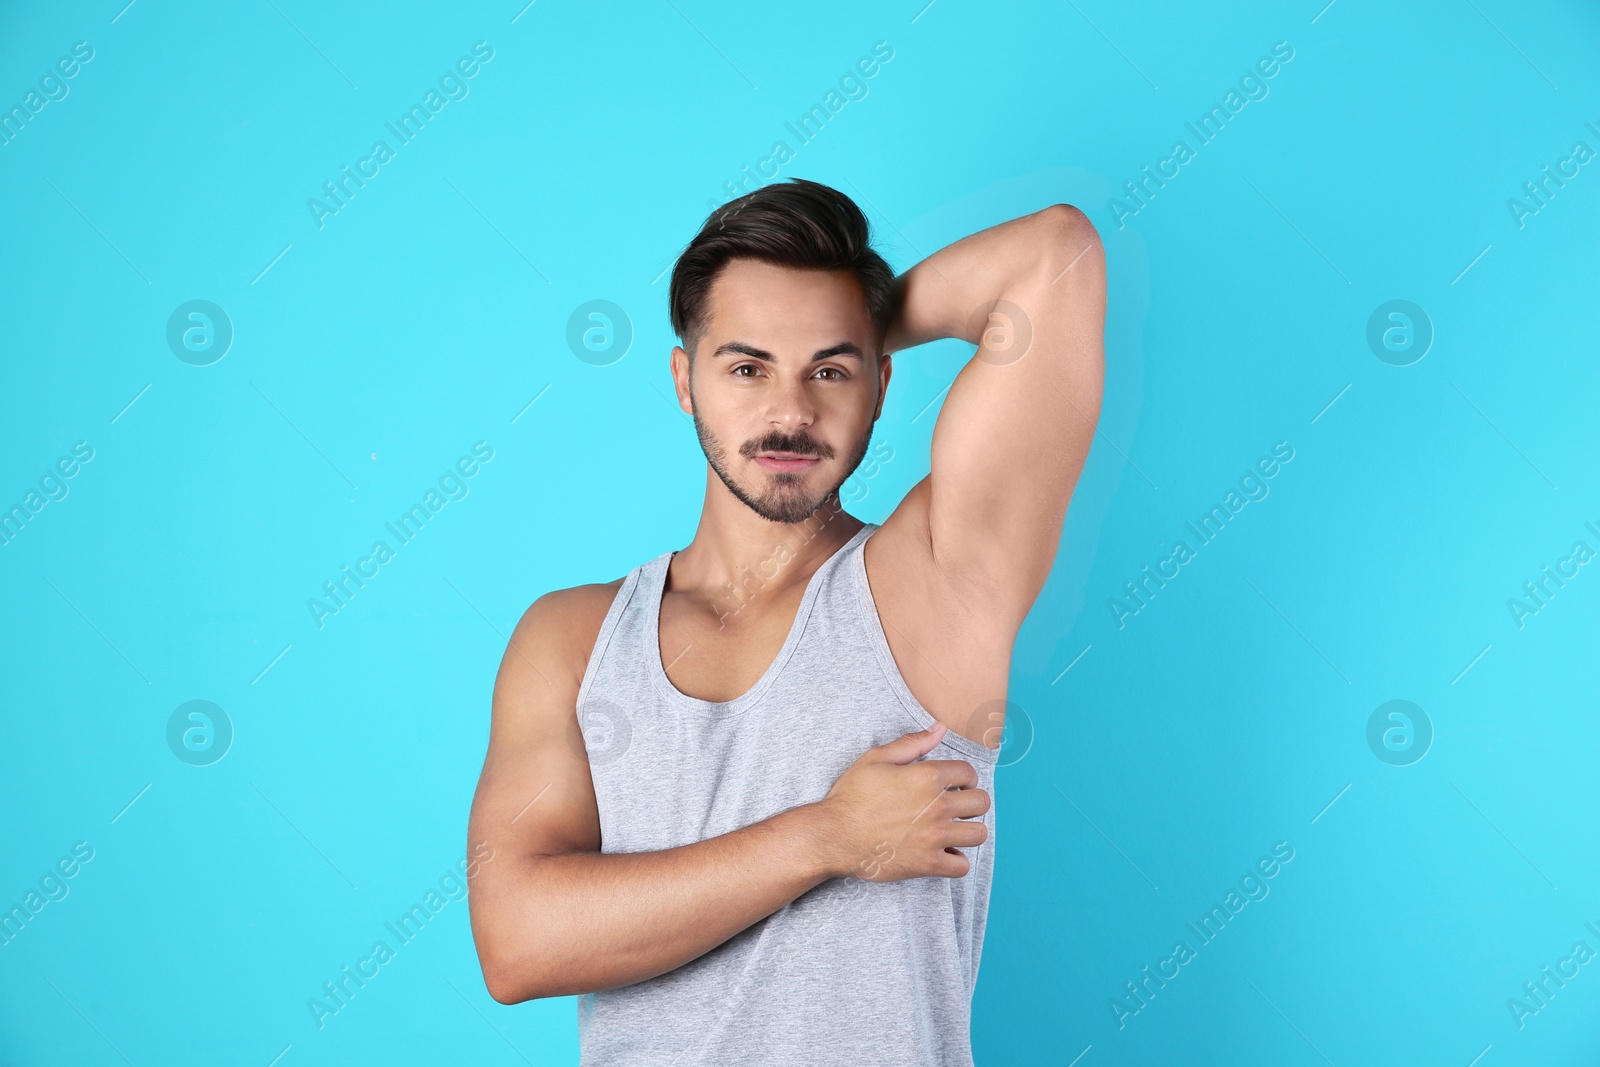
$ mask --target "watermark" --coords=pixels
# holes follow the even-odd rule
[[[234,734],[231,719],[221,707],[212,702],[198,699],[181,704],[170,715],[166,725],[165,735],[168,747],[179,760],[192,766],[202,767],[211,765],[221,760],[230,749]]]
[[[588,759],[592,768],[614,763],[628,752],[634,736],[633,717],[628,710],[604,698],[590,695],[578,709],[567,734],[574,754]],[[731,581],[724,583],[724,590],[711,598],[719,609],[719,630],[725,628],[728,620],[740,612],[797,557],[795,548],[781,541],[753,567],[741,564],[738,585]],[[805,536],[797,548],[808,544],[835,518],[843,512],[843,499],[854,482],[857,488],[851,495],[857,500],[866,497],[868,484],[894,456],[894,448],[883,441],[874,445],[854,475],[845,481],[838,494],[804,521]],[[1031,722],[1027,722],[1023,753],[1032,742]]]
[[[473,45],[470,56],[463,55],[437,79],[437,88],[429,86],[420,103],[414,103],[394,121],[384,123],[395,142],[394,148],[384,139],[375,140],[365,157],[358,160],[353,170],[347,163],[341,167],[339,176],[323,183],[323,196],[307,198],[306,206],[318,230],[325,229],[325,219],[336,215],[350,204],[358,192],[381,173],[381,168],[395,158],[399,148],[409,144],[448,103],[466,99],[470,91],[468,83],[495,55],[495,50],[482,39]]]
[[[1142,177],[1123,183],[1126,200],[1115,197],[1108,198],[1107,206],[1119,230],[1125,227],[1126,221],[1148,207],[1160,189],[1181,173],[1181,168],[1197,157],[1198,149],[1210,143],[1249,102],[1263,100],[1270,94],[1267,82],[1294,58],[1295,52],[1288,42],[1279,40],[1273,44],[1271,55],[1259,58],[1252,68],[1238,79],[1238,89],[1229,88],[1219,104],[1214,104],[1194,122],[1186,122],[1185,127],[1196,140],[1196,147],[1191,147],[1186,139],[1181,138],[1174,142],[1166,156],[1156,162],[1154,172],[1148,163],[1141,167]]]
[[[1369,348],[1383,362],[1399,367],[1409,366],[1421,360],[1430,349],[1434,334],[1431,319],[1419,305],[1407,300],[1395,299],[1380,305],[1370,314],[1366,329],[1366,337]]]
[[[230,349],[234,334],[232,323],[225,310],[211,301],[196,299],[181,304],[170,314],[166,328],[166,339],[170,350],[181,360],[191,365],[202,367],[212,365],[224,357]]]
[[[630,317],[620,306],[608,300],[597,299],[585,302],[574,309],[567,322],[566,337],[569,348],[581,360],[593,366],[608,366],[621,360],[629,351],[633,337],[633,329]]]
[[[805,529],[805,536],[796,547],[781,541],[753,566],[740,564],[736,578],[723,583],[723,588],[710,598],[718,611],[719,630],[726,627],[727,620],[737,615],[782,572],[783,568],[797,558],[796,549],[809,543],[842,512],[846,496],[857,502],[867,496],[867,485],[894,456],[894,448],[883,441],[873,445],[857,470],[841,486],[835,498],[826,502],[801,524]]]
[[[74,43],[72,55],[59,57],[52,70],[47,70],[38,80],[38,89],[28,88],[21,101],[0,113],[0,146],[8,146],[49,104],[65,100],[70,92],[69,81],[79,73],[82,67],[94,59],[95,51],[85,40]]]
[[[1108,598],[1107,606],[1118,630],[1124,629],[1127,619],[1137,615],[1150,605],[1158,592],[1181,573],[1181,568],[1197,557],[1198,549],[1210,543],[1249,502],[1265,500],[1271,491],[1267,483],[1296,455],[1294,449],[1284,440],[1273,445],[1272,455],[1260,457],[1253,468],[1240,477],[1238,490],[1229,489],[1220,504],[1214,505],[1195,522],[1186,522],[1185,526],[1197,540],[1193,549],[1182,539],[1176,540],[1165,557],[1141,568],[1142,577],[1124,582],[1124,595]]]
[[[1557,560],[1553,568],[1548,564],[1542,565],[1540,577],[1535,580],[1524,581],[1523,596],[1507,598],[1507,608],[1518,630],[1525,628],[1526,619],[1539,613],[1568,581],[1576,577],[1582,568],[1596,554],[1584,540],[1577,540],[1572,544],[1569,554]],[[1600,539],[1600,531],[1591,520],[1584,527]]]
[[[870,92],[869,82],[896,54],[888,42],[881,40],[874,43],[871,56],[862,56],[837,79],[837,88],[828,88],[820,103],[814,104],[796,119],[784,123],[785,132],[797,143],[791,148],[788,139],[776,139],[767,155],[757,161],[754,172],[749,164],[743,165],[738,176],[723,183],[723,197],[707,199],[707,211],[713,211],[722,205],[777,179],[782,168],[794,159],[799,148],[811,142],[850,102],[864,100]]]
[[[590,696],[578,711],[574,721],[577,725],[575,749],[579,755],[587,758],[592,768],[614,762],[627,752],[631,744],[633,733],[631,718],[625,709],[605,698]]]
[[[1409,766],[1421,760],[1431,748],[1434,732],[1430,717],[1415,703],[1401,699],[1386,701],[1375,709],[1369,717],[1366,728],[1366,736],[1369,749],[1382,761],[1393,766]]]
[[[29,488],[20,502],[0,512],[0,545],[9,545],[22,531],[49,503],[64,500],[70,492],[69,481],[79,473],[82,467],[94,458],[95,450],[87,441],[76,441],[72,447],[71,456],[62,456],[38,479],[37,488]]]
[[[1518,1030],[1525,1029],[1527,1019],[1539,1013],[1570,980],[1578,976],[1581,967],[1595,957],[1595,951],[1582,939],[1572,946],[1568,955],[1557,960],[1553,970],[1550,964],[1542,965],[1540,979],[1525,981],[1521,996],[1507,999],[1507,1008]],[[1595,921],[1585,922],[1585,930],[1600,939],[1600,928]]]
[[[1109,998],[1108,1005],[1119,1030],[1124,1029],[1127,1020],[1148,1007],[1159,991],[1182,972],[1181,968],[1197,958],[1199,949],[1211,943],[1249,903],[1263,901],[1270,893],[1268,882],[1295,857],[1295,850],[1284,840],[1275,844],[1271,855],[1263,857],[1237,881],[1237,890],[1230,888],[1220,904],[1215,904],[1200,918],[1198,928],[1192,921],[1184,924],[1194,938],[1197,946],[1192,948],[1184,938],[1176,941],[1167,956],[1156,963],[1154,969],[1147,963],[1136,980],[1125,982],[1124,993]]]
[[[1008,365],[1022,358],[1031,345],[1032,335],[1031,320],[1022,308],[1007,299],[1002,298],[974,310],[968,321],[968,333],[979,337],[976,356],[986,363],[998,366]]]
[[[855,504],[866,498],[870,489],[870,484],[876,476],[894,457],[894,448],[886,442],[875,442],[857,469],[839,488],[838,495],[842,504]]]
[[[318,1030],[324,1029],[328,1018],[335,1016],[350,1005],[356,994],[381,973],[383,968],[397,957],[399,949],[410,943],[450,902],[467,899],[469,881],[476,876],[481,866],[494,858],[494,848],[486,842],[481,842],[437,880],[437,888],[429,886],[419,903],[415,903],[396,920],[384,924],[388,936],[377,939],[368,952],[352,965],[342,964],[336,978],[323,982],[321,994],[307,998],[307,1007]]]
[[[326,619],[346,608],[362,588],[380,573],[382,567],[396,557],[399,548],[409,544],[448,502],[466,499],[470,492],[469,482],[494,456],[494,448],[484,441],[477,441],[472,446],[472,456],[463,456],[438,479],[437,486],[428,488],[421,500],[393,521],[384,524],[397,543],[392,548],[386,540],[374,541],[368,554],[355,561],[353,572],[350,564],[343,564],[338,578],[323,583],[323,596],[308,598],[306,606],[318,630],[324,629]]]
[[[996,767],[1010,766],[1020,761],[1030,750],[1035,735],[1031,718],[1021,705],[1007,699],[998,699],[981,703],[970,717],[964,734],[968,737],[978,736],[985,747],[997,750]]]
[[[1517,229],[1522,230],[1526,224],[1526,220],[1543,210],[1568,181],[1578,176],[1582,167],[1595,157],[1596,153],[1584,140],[1578,140],[1572,146],[1568,154],[1557,161],[1553,173],[1550,164],[1544,164],[1541,169],[1542,176],[1536,180],[1525,181],[1523,185],[1523,198],[1513,197],[1506,200],[1506,206]],[[1600,129],[1594,121],[1586,121],[1585,128],[1600,140]]]
[[[37,882],[37,888],[30,887],[20,903],[15,904],[7,911],[0,914],[0,945],[8,946],[49,903],[65,900],[71,891],[69,883],[95,855],[93,847],[87,841],[79,841],[73,845],[71,853],[60,857],[53,866],[47,869]]]

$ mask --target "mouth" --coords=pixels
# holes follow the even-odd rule
[[[753,457],[756,463],[769,470],[777,472],[793,472],[809,470],[821,461],[818,456],[787,452],[762,452]]]

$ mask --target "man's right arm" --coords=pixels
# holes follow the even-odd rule
[[[963,761],[933,760],[905,767],[936,745],[942,729],[911,734],[869,751],[839,782],[826,800],[791,808],[761,822],[706,840],[662,851],[602,854],[597,802],[576,714],[576,695],[613,586],[590,586],[547,594],[529,608],[509,641],[495,682],[489,747],[469,819],[469,853],[491,845],[492,861],[480,863],[471,880],[469,903],[474,938],[488,991],[500,1003],[596,991],[653,978],[699,957],[829,878],[853,873],[854,857],[875,851],[862,843],[887,839],[898,847],[897,858],[869,875],[880,880],[935,874],[958,878],[968,867],[954,846],[975,846],[987,835],[982,823],[957,821],[987,811],[988,799]]]

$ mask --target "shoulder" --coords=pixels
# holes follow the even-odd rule
[[[592,623],[597,632],[626,577],[609,582],[586,584],[549,591],[537,598],[524,613],[522,622],[538,626],[586,626]]]
[[[502,676],[541,675],[546,683],[555,682],[550,673],[558,673],[574,687],[583,675],[607,614],[625,580],[625,576],[609,582],[587,584],[552,590],[538,597],[524,612],[510,638],[502,668]]]

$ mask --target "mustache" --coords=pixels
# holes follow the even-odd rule
[[[824,459],[834,458],[834,449],[824,442],[818,442],[805,435],[785,435],[775,432],[745,443],[740,448],[740,454],[746,458],[752,458],[759,452],[787,452]]]

